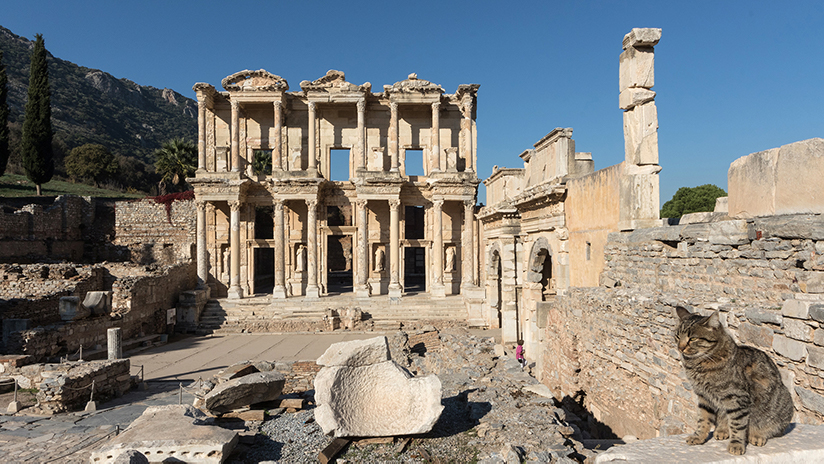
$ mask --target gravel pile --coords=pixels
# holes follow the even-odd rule
[[[337,463],[365,463],[476,462],[490,464],[527,462],[540,463],[569,463],[582,462],[592,454],[577,441],[582,435],[577,425],[578,417],[552,400],[524,390],[526,386],[538,384],[537,380],[524,371],[509,351],[502,357],[496,356],[494,339],[473,337],[465,328],[446,329],[423,343],[409,344],[435,329],[425,328],[415,333],[400,332],[388,337],[393,359],[415,375],[437,374],[442,382],[442,404],[446,407],[431,432],[404,442],[398,437],[392,443],[369,444],[353,441],[337,457]],[[324,434],[314,420],[312,408],[294,413],[270,411],[271,417],[264,422],[244,422],[245,433],[254,436],[239,447],[229,458],[228,463],[278,462],[283,463],[316,463],[318,454],[333,440]]]

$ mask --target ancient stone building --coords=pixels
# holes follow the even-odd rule
[[[477,286],[474,208],[477,193],[475,120],[477,85],[460,85],[454,94],[445,94],[442,87],[412,75],[375,93],[370,83],[358,85],[347,82],[343,73],[335,70],[314,81],[302,81],[299,91],[290,91],[285,79],[263,70],[233,73],[222,81],[223,92],[206,83],[194,84],[199,104],[199,155],[197,175],[189,180],[194,187],[197,207],[198,279],[212,288],[214,295],[236,299],[253,294],[270,293],[276,299],[302,296],[312,298],[352,291],[358,297],[385,295],[398,298],[409,292],[427,292],[434,297],[465,293]]]

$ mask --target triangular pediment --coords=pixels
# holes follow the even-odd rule
[[[228,76],[221,81],[223,88],[228,91],[266,91],[279,90],[284,91],[288,90],[288,84],[286,80],[279,76],[270,73],[262,69],[256,71],[248,70],[241,71]]]
[[[389,85],[384,87],[385,92],[394,93],[438,93],[440,94],[444,92],[443,88],[439,85],[423,79],[419,79],[415,73],[411,73],[406,80],[397,82],[390,86]]]

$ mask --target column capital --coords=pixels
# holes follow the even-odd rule
[[[283,199],[277,199],[273,205],[275,211],[282,211],[285,205],[285,200]]]
[[[197,102],[199,111],[204,110],[205,110],[207,106],[205,100],[198,99]]]
[[[230,103],[232,109],[235,110],[239,109],[240,105],[239,101],[235,100],[231,100]]]
[[[207,202],[203,200],[196,200],[195,203],[196,207],[199,212],[206,212]]]
[[[390,102],[390,108],[392,112],[397,112],[398,110],[398,106],[399,106],[397,102]]]
[[[461,110],[462,114],[465,119],[470,119],[472,114],[472,102],[468,101],[461,104]]]
[[[432,110],[435,112],[435,111],[439,111],[440,107],[440,102],[433,102],[431,105]]]
[[[230,200],[232,201],[228,201],[228,203],[232,212],[240,212],[241,206],[241,202],[236,200]]]
[[[205,202],[206,211],[209,213],[214,213],[215,209],[216,209],[214,204],[210,202]]]
[[[433,207],[435,207],[437,209],[441,209],[443,205],[444,201],[443,199],[435,199],[433,200],[432,201]]]
[[[475,201],[473,200],[463,200],[463,203],[465,210],[474,208],[475,204]]]
[[[365,199],[356,199],[354,202],[357,206],[362,208],[366,207],[367,203],[367,200]]]
[[[279,100],[274,100],[273,102],[273,106],[275,110],[280,111],[282,108],[282,102]]]
[[[360,112],[364,112],[366,108],[366,103],[365,99],[361,99],[356,102],[357,110]]]
[[[305,202],[308,208],[316,208],[318,204],[318,200],[316,199],[305,199]]]
[[[399,207],[401,203],[400,199],[389,199],[388,201],[389,205],[392,210],[398,210]]]
[[[307,106],[308,106],[308,110],[314,112],[316,109],[316,103],[313,101],[308,101]]]

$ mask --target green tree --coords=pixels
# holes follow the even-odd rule
[[[156,160],[155,165],[156,172],[162,176],[161,184],[166,184],[170,183],[174,186],[183,190],[188,189],[188,185],[185,181],[186,177],[192,177],[197,167],[197,149],[193,142],[187,141],[181,138],[176,138],[163,143],[162,148],[155,150],[154,155]],[[161,185],[161,191],[165,190],[164,185]]]
[[[65,159],[65,163],[66,173],[73,179],[91,179],[94,183],[95,187],[99,187],[101,182],[107,179],[115,179],[119,170],[119,165],[117,159],[107,148],[102,145],[89,143],[73,149]]]
[[[0,49],[0,176],[4,175],[10,155],[9,142],[9,128],[8,124],[9,116],[9,109],[7,101],[8,92],[7,85],[7,76],[3,59],[3,53]]]
[[[253,166],[253,170],[256,174],[260,174],[269,175],[272,173],[272,150],[254,150]]]
[[[30,75],[21,146],[21,157],[27,178],[36,185],[37,196],[42,194],[41,185],[51,180],[54,170],[54,163],[52,147],[52,135],[50,97],[50,90],[48,77],[47,54],[42,34],[37,34],[35,43],[32,49]]]
[[[717,198],[727,196],[726,192],[717,186],[712,184],[707,184],[691,188],[687,187],[679,188],[672,198],[672,199],[664,203],[660,213],[660,217],[665,218],[678,218],[685,214],[697,212],[710,212],[714,210],[715,204]]]

